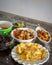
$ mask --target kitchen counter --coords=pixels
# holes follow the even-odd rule
[[[39,25],[46,29],[51,35],[52,38],[52,23],[49,23],[42,21],[31,19],[26,17],[20,16],[13,14],[1,11],[0,12],[0,20],[7,20],[12,22],[13,23],[19,21],[23,21],[28,24],[27,25],[27,26],[32,28],[35,29],[37,25]],[[11,57],[11,53],[10,55],[11,49],[8,49],[4,51],[0,51],[0,65],[22,65],[18,63],[16,63]],[[44,64],[42,65],[52,65],[52,39],[51,42],[49,44],[43,45],[49,50],[50,54],[50,57],[48,61]],[[36,42],[38,42],[37,39]]]

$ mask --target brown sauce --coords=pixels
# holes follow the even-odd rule
[[[0,29],[7,29],[11,26],[10,25],[6,24],[0,24]]]

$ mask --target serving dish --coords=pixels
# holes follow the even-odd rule
[[[26,26],[25,22],[23,21],[18,21],[14,23],[13,24],[13,28],[22,28]]]
[[[47,51],[45,58],[44,58],[41,60],[31,62],[33,61],[23,61],[19,59],[19,55],[16,51],[16,49],[18,45],[14,47],[11,52],[11,55],[14,60],[15,61],[21,64],[26,65],[39,65],[43,64],[48,61],[49,57],[49,52],[46,48],[41,45],[41,47],[40,45],[41,49],[43,49]]]
[[[37,34],[37,37],[41,42],[47,44],[45,43],[50,43],[51,41],[51,36],[49,32],[42,27],[41,26],[37,26],[35,30],[36,30]]]
[[[5,35],[9,34],[12,29],[13,26],[11,22],[9,21],[3,21],[5,20],[2,21],[1,19],[0,24],[0,34]]]
[[[36,31],[32,29],[28,28],[18,28],[14,29],[11,33],[11,37],[18,41],[19,42],[30,42],[36,39],[37,35]],[[33,38],[29,39],[20,39],[16,37],[15,38],[14,31],[18,30],[17,31],[19,30],[22,31],[27,31],[27,30],[31,32],[33,34]],[[29,35],[28,34],[27,32],[25,37]],[[19,36],[21,34],[20,32]],[[23,35],[22,38],[24,35],[23,33]]]

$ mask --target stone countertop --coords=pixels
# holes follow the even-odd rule
[[[38,24],[47,30],[51,35],[52,38],[52,23],[49,23],[42,21],[31,19],[26,17],[20,16],[13,14],[1,11],[0,12],[0,20],[7,20],[13,22],[13,23],[18,21],[22,21],[26,22],[29,27],[33,28],[37,27],[35,26],[38,25]],[[44,64],[42,65],[52,65],[52,39],[51,42],[45,46],[48,48],[48,49],[50,53],[50,59]],[[0,52],[0,58],[2,58],[3,61],[0,62],[0,65],[7,65],[7,62],[6,64],[3,59],[5,57],[1,57],[2,55],[2,53],[6,54],[3,52]],[[18,63],[13,62],[13,61],[10,56],[10,53],[8,56],[10,60],[9,62],[11,63],[11,65],[19,65]],[[6,53],[7,54],[8,54],[7,50]],[[10,64],[8,62],[8,65],[10,65]],[[0,60],[1,60],[2,59],[0,59]]]
[[[52,35],[51,31],[52,32],[51,28],[52,30],[52,23],[48,23],[43,21],[32,19],[25,17],[13,14],[1,11],[0,12],[0,20],[7,20],[13,22],[20,20],[23,21],[28,22],[34,24],[39,24],[43,27],[46,28]]]

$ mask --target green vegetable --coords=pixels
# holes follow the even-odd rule
[[[22,22],[18,22],[13,24],[14,25],[14,29],[15,28],[25,27],[26,26],[24,22],[25,21],[20,21]]]

